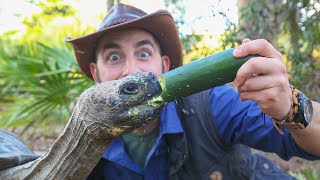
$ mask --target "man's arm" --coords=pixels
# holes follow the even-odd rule
[[[282,58],[282,54],[275,49],[272,45],[265,40],[261,39],[251,41],[250,39],[244,39],[243,44],[236,48],[234,52],[234,57],[243,57],[252,54],[257,54],[263,57],[258,57],[252,58],[242,65],[238,71],[235,80],[235,84],[239,91],[241,100],[252,100],[257,102],[261,111],[273,118],[281,120],[285,118],[290,110],[292,99],[292,95],[285,65]],[[299,146],[305,151],[315,155],[320,156],[320,143],[319,139],[320,135],[320,104],[316,102],[313,102],[314,112],[312,121],[306,129],[290,130],[290,132]]]

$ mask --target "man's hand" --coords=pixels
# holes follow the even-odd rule
[[[252,100],[257,102],[262,112],[267,113],[270,117],[282,120],[289,112],[291,104],[292,94],[289,83],[286,68],[282,58],[282,54],[275,49],[270,43],[263,39],[254,40],[244,39],[241,45],[234,50],[233,55],[238,58],[253,54],[257,54],[263,57],[256,57],[252,58],[242,65],[238,71],[234,82],[239,91],[241,100]]]
[[[241,57],[253,54],[257,54],[264,57],[256,57],[252,58],[242,65],[238,71],[235,80],[235,84],[238,88],[241,100],[253,100],[257,102],[262,112],[267,113],[270,117],[282,120],[285,118],[289,111],[292,99],[292,94],[289,83],[285,66],[281,54],[269,43],[264,39],[254,40],[244,39],[242,44],[233,51],[235,57]],[[293,129],[289,130],[292,135],[299,146],[306,151],[312,154],[320,156],[320,145],[319,141],[320,129],[320,104],[317,102],[313,102],[313,119],[306,129]]]

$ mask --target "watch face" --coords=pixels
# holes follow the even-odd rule
[[[303,103],[304,105],[304,114],[305,120],[308,122],[306,123],[310,123],[312,119],[313,113],[313,108],[311,100],[306,98]]]

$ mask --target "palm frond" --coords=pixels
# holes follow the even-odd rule
[[[65,123],[71,113],[72,108],[77,96],[87,88],[94,84],[91,81],[82,75],[79,68],[76,64],[72,50],[66,46],[51,46],[38,42],[31,43],[26,46],[17,45],[9,42],[0,41],[0,72],[1,76],[0,85],[2,88],[0,96],[8,95],[11,97],[11,101],[0,102],[0,106],[5,107],[5,111],[0,112],[0,126],[12,127],[21,126],[25,126],[26,130],[32,126],[42,125],[43,126],[49,123]],[[8,45],[12,46],[8,49]],[[1,48],[5,46],[6,48]]]

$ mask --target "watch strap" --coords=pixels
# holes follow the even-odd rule
[[[289,112],[285,118],[281,120],[280,120],[273,118],[272,119],[273,124],[280,134],[284,135],[284,133],[283,128],[290,129],[304,129],[306,126],[302,123],[298,121],[296,121],[296,115],[298,114],[299,110],[299,105],[302,105],[300,104],[299,103],[299,93],[300,93],[294,86],[290,85],[291,90],[292,94],[292,99],[290,108]]]

